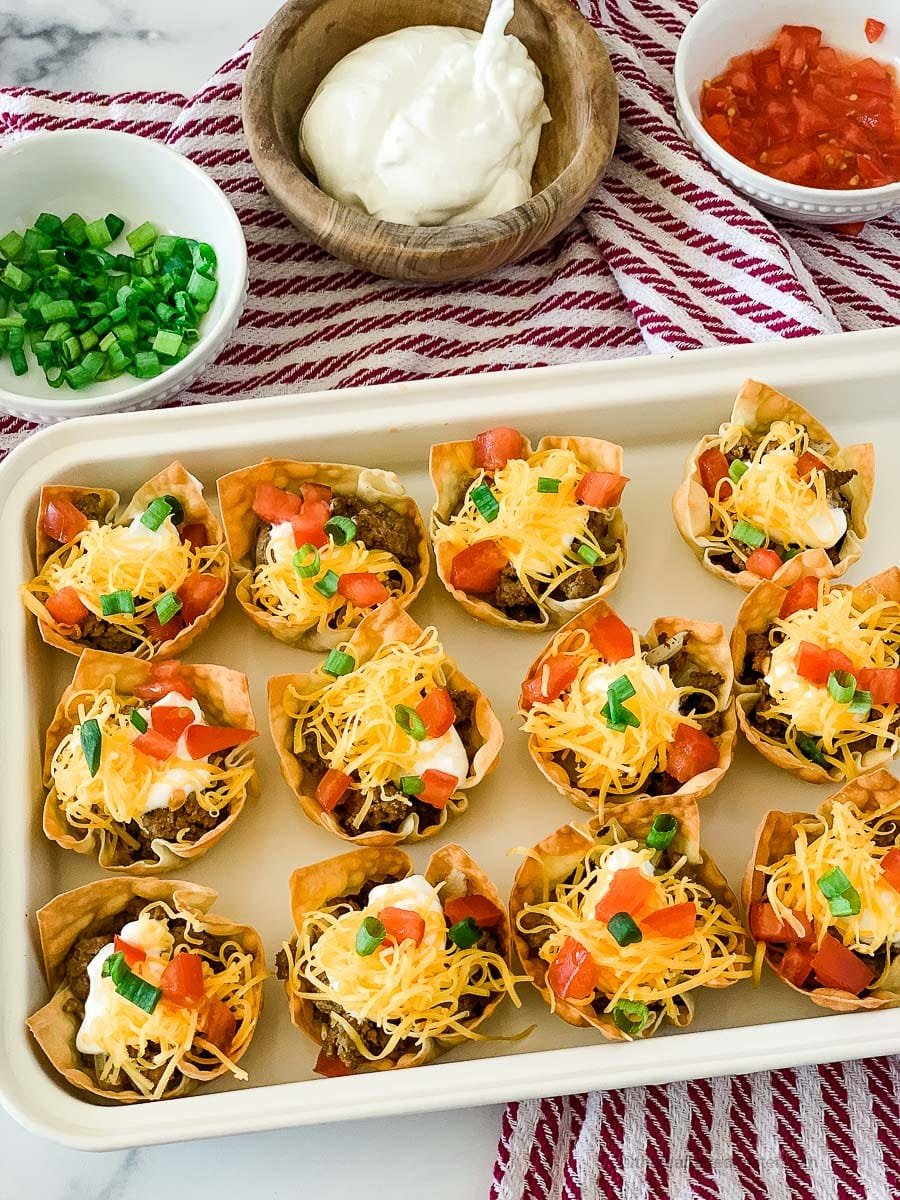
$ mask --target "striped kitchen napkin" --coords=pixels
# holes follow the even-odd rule
[[[240,87],[251,46],[246,46],[193,97],[163,93],[57,93],[21,88],[0,91],[0,144],[37,131],[85,126],[123,130],[159,139],[196,160],[229,195],[244,226],[250,257],[250,292],[241,326],[219,358],[179,401],[186,403],[626,356],[892,325],[900,313],[900,226],[892,217],[870,224],[857,236],[770,222],[720,181],[686,145],[673,118],[672,70],[678,38],[695,5],[677,0],[578,0],[582,11],[602,33],[619,78],[623,123],[617,155],[601,187],[578,221],[541,252],[479,281],[431,289],[373,279],[304,242],[269,201],[252,167],[240,127]],[[492,1188],[496,1200],[592,1200],[597,1197],[667,1200],[814,1197],[818,1200],[887,1200],[900,1194],[897,1142],[900,1113],[897,1060],[882,1060],[510,1105],[504,1117]],[[0,419],[0,457],[34,428],[15,418]]]

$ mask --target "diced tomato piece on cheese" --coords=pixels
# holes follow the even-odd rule
[[[874,18],[868,18],[865,23],[865,35],[869,43],[873,44],[880,40],[885,31],[886,26],[884,22]]]
[[[272,525],[290,521],[301,509],[301,497],[267,483],[261,483],[256,486],[252,507],[255,514],[262,520]]]
[[[149,729],[134,739],[133,744],[135,748],[147,756],[163,761],[172,757],[176,749],[176,742],[154,729]]]
[[[330,486],[310,481],[301,483],[300,490],[301,498],[304,503],[314,501],[331,505],[333,498],[333,491]]]
[[[729,481],[729,463],[725,455],[719,447],[709,447],[698,457],[697,464],[702,485],[708,496],[712,497],[716,495],[718,484],[723,480]],[[719,494],[720,498],[724,500],[731,496],[733,489],[730,481],[722,484]]]
[[[779,618],[783,620],[787,618],[797,611],[808,609],[817,609],[819,600],[819,580],[813,576],[802,576],[787,590],[779,612]]]
[[[176,593],[183,604],[180,615],[186,625],[190,625],[208,611],[225,587],[225,581],[218,576],[208,573],[197,572],[187,577]]]
[[[137,698],[154,702],[175,691],[187,699],[193,699],[192,687],[181,671],[181,663],[177,660],[163,662],[153,662],[148,683],[134,687],[134,694]]]
[[[162,974],[159,985],[167,1002],[180,1007],[198,1008],[204,998],[204,986],[203,963],[199,954],[184,952],[175,955],[169,962]]]
[[[614,613],[609,613],[597,619],[589,631],[591,643],[606,662],[613,663],[635,655],[635,642],[634,631],[629,627]]]
[[[64,544],[73,540],[88,527],[88,519],[72,502],[64,498],[58,498],[48,502],[41,519],[41,526],[44,533],[54,541]]]
[[[858,995],[871,984],[876,974],[875,967],[867,963],[831,935],[826,933],[816,953],[811,960],[812,969],[818,982],[826,988],[834,988]]]
[[[391,596],[387,587],[378,579],[377,575],[371,572],[350,572],[340,576],[337,588],[338,593],[359,608],[371,607],[384,602]]]
[[[445,903],[444,908],[447,919],[451,925],[470,918],[482,929],[495,928],[500,922],[502,918],[502,911],[486,897],[480,894],[470,894],[465,896],[450,899]]]
[[[152,728],[173,741],[177,741],[181,735],[195,720],[195,715],[191,708],[172,705],[155,705],[151,710],[151,722]]]
[[[117,953],[122,952],[127,966],[132,967],[142,961],[146,960],[147,956],[143,949],[128,942],[116,934],[114,937],[114,951]]]
[[[218,998],[208,997],[201,1004],[197,1023],[197,1027],[209,1042],[221,1051],[227,1053],[231,1046],[237,1029],[237,1021],[229,1007]]]
[[[315,798],[324,812],[332,812],[341,800],[351,785],[351,777],[337,769],[328,768],[316,787]]]
[[[619,474],[589,470],[580,480],[575,493],[576,499],[587,506],[599,509],[607,509],[617,506],[620,502],[625,487],[629,481],[629,477]]]
[[[815,935],[811,920],[801,911],[791,909],[791,915],[801,926],[802,932],[798,932],[787,920],[782,920],[775,912],[771,904],[766,901],[756,901],[750,904],[748,916],[750,932],[756,941],[781,943],[804,942],[811,941]]]
[[[416,711],[425,725],[427,737],[431,739],[442,737],[454,724],[456,715],[452,700],[447,689],[438,687],[430,690],[416,707]]]
[[[674,741],[669,745],[665,771],[680,783],[685,783],[699,774],[717,766],[719,761],[719,751],[714,740],[702,730],[683,723],[677,727]]]
[[[500,426],[478,434],[474,440],[476,465],[485,470],[493,472],[502,469],[510,459],[523,457],[524,446],[522,435],[513,428]]]
[[[487,594],[493,592],[498,585],[501,573],[508,561],[507,556],[497,542],[488,540],[475,543],[465,548],[455,555],[451,564],[450,580],[453,588],[472,594]]]
[[[196,551],[201,549],[210,544],[208,540],[208,532],[205,524],[201,523],[190,523],[183,526],[180,533],[182,543],[190,545],[192,549]]]
[[[244,744],[258,736],[258,731],[233,727],[218,727],[195,724],[186,730],[185,743],[188,757],[193,760],[204,758],[214,753],[220,753]]]
[[[298,549],[308,544],[318,548],[325,546],[329,539],[324,527],[330,516],[330,507],[322,502],[318,501],[311,501],[304,504],[301,510],[291,518],[295,542]]]
[[[804,478],[810,475],[814,471],[822,471],[826,469],[825,464],[819,457],[808,451],[804,451],[797,461],[797,473],[800,478]]]
[[[547,980],[551,989],[560,1000],[576,1000],[587,999],[596,989],[599,976],[597,967],[586,948],[573,938],[567,936],[547,973]]]
[[[523,684],[520,699],[520,706],[526,711],[539,701],[550,701],[558,699],[571,685],[577,674],[582,660],[575,654],[559,654],[551,656],[538,666],[536,673]]]
[[[417,947],[421,942],[425,931],[425,922],[422,916],[416,911],[397,907],[388,907],[378,912],[377,917],[384,927],[388,937],[393,938],[398,944],[410,939]]]
[[[777,973],[787,982],[801,989],[806,983],[812,970],[812,962],[815,952],[812,946],[801,944],[792,944],[785,952],[777,968]]]
[[[315,1073],[330,1078],[343,1077],[352,1074],[351,1069],[337,1056],[328,1055],[323,1048],[319,1053],[314,1068]]]
[[[804,641],[800,645],[795,661],[798,675],[822,687],[826,686],[831,672],[845,672],[854,673],[853,661],[840,650],[821,648],[812,643]]]
[[[894,847],[881,859],[881,870],[887,882],[896,890],[900,893],[900,847]]]
[[[776,551],[768,548],[757,548],[749,555],[746,564],[747,570],[761,578],[772,579],[782,565],[782,559]]]
[[[697,912],[695,903],[690,900],[659,909],[642,918],[641,925],[644,931],[654,935],[675,939],[688,937],[693,933],[696,926]]]
[[[633,917],[639,914],[657,889],[654,881],[637,868],[625,868],[614,872],[607,891],[600,901],[596,904],[594,916],[597,921],[607,922],[618,913],[625,912]]]
[[[428,769],[423,772],[422,778],[425,785],[424,790],[417,795],[416,799],[437,809],[442,810],[456,790],[459,784],[458,776],[434,769]]]
[[[83,603],[74,587],[69,586],[50,596],[44,602],[47,609],[54,621],[61,625],[78,626],[89,617],[90,611]]]
[[[161,625],[155,612],[151,612],[143,620],[143,631],[150,640],[157,644],[172,640],[184,629],[185,623],[180,613],[176,613],[165,625]]]
[[[857,681],[859,689],[871,693],[873,703],[879,705],[900,704],[900,668],[864,668],[857,672]]]

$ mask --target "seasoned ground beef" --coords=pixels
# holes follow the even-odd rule
[[[419,532],[414,523],[409,517],[396,511],[381,501],[365,502],[356,497],[335,495],[332,502],[332,514],[351,517],[357,525],[357,536],[368,548],[385,550],[393,555],[407,568],[415,567],[419,560]]]
[[[93,520],[102,523],[105,515],[103,503],[99,494],[91,492],[72,498],[72,503],[89,521]]]
[[[450,695],[455,714],[454,724],[458,734],[466,750],[470,765],[476,752],[483,743],[475,723],[475,698],[468,692],[450,690]]]
[[[179,833],[185,830],[189,830],[186,839],[189,843],[194,843],[207,832],[216,826],[220,818],[212,816],[197,800],[194,796],[189,796],[184,805],[176,810],[162,808],[143,813],[139,825],[133,830],[142,843],[140,857],[143,857],[150,852],[150,843],[156,838],[168,841],[175,841]]]
[[[396,831],[412,810],[412,802],[398,790],[377,796],[373,800],[365,816],[359,824],[355,824],[355,819],[362,808],[366,798],[358,790],[350,789],[334,810],[334,814],[340,825],[347,830],[357,833],[361,833],[384,829]],[[438,811],[432,808],[433,814]]]
[[[656,771],[649,776],[646,782],[645,789],[648,794],[654,796],[662,796],[674,794],[683,785],[676,779],[664,771]]]
[[[82,1004],[86,1001],[89,991],[89,978],[87,972],[87,967],[97,953],[107,945],[109,940],[109,936],[93,936],[80,939],[70,952],[65,965],[66,981],[72,993]]]
[[[514,568],[508,563],[501,572],[497,588],[488,599],[493,606],[515,621],[540,621],[540,611],[521,582]]]
[[[80,643],[94,649],[121,654],[131,654],[139,644],[138,639],[128,631],[93,614],[89,614],[82,624]]]
[[[267,522],[259,521],[255,542],[254,560],[257,567],[264,565],[266,561],[266,554],[267,548],[271,539],[271,531],[272,527]]]
[[[702,689],[717,694],[722,685],[723,681],[722,675],[707,669],[691,657],[687,649],[681,647],[668,661],[670,676],[677,687],[688,687]],[[702,697],[691,697],[688,699],[697,701],[701,709],[709,707],[708,701],[704,706]],[[686,710],[693,712],[693,707]]]
[[[744,434],[729,453],[729,461],[738,460],[749,463],[753,458],[763,439],[759,436],[748,434]]]
[[[586,568],[562,580],[553,591],[554,598],[565,600],[586,598],[595,594],[602,585],[602,579],[598,579],[594,571],[590,568]]]
[[[777,741],[784,741],[785,734],[787,726],[785,722],[763,715],[763,710],[769,706],[770,697],[767,688],[763,685],[759,698],[748,714],[751,723],[763,734]]]
[[[752,632],[748,634],[742,676],[742,681],[748,682],[757,677],[764,675],[767,670],[772,648],[770,644],[768,632]]]

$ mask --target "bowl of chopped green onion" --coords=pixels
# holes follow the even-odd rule
[[[247,253],[242,229],[233,208],[217,185],[194,163],[159,143],[124,133],[93,130],[70,130],[30,136],[0,151],[0,396],[0,409],[38,422],[158,405],[189,387],[218,355],[238,324],[247,291]]]

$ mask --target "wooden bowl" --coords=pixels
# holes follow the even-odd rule
[[[589,23],[565,0],[518,0],[510,31],[521,39],[542,74],[552,121],[543,128],[533,179],[535,194],[529,201],[497,217],[454,226],[416,227],[382,221],[332,199],[319,188],[301,162],[297,138],[301,118],[320,82],[333,66],[355,48],[381,35],[414,25],[439,24],[481,29],[488,9],[487,0],[288,0],[265,28],[252,54],[243,85],[243,123],[253,161],[271,197],[305,236],[340,259],[378,275],[416,282],[438,283],[474,277],[516,260],[544,245],[575,218],[595,190],[612,156],[618,125],[618,99],[614,74],[604,45]]]

